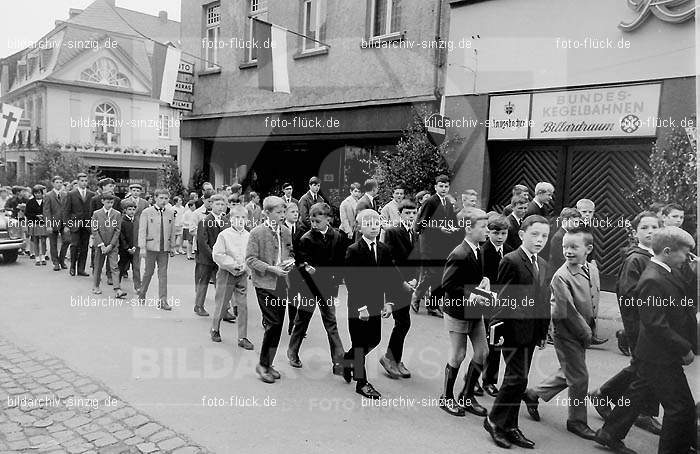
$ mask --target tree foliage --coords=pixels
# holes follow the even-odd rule
[[[209,175],[208,171],[207,171],[202,168],[197,167],[194,171],[191,179],[191,183],[189,187],[189,192],[195,192],[200,195],[202,187],[205,182],[209,181]]]
[[[165,188],[169,190],[171,197],[178,196],[186,197],[186,189],[183,183],[180,169],[177,161],[170,159],[164,162],[159,170],[158,179],[158,188]]]
[[[28,185],[40,183],[49,188],[51,187],[51,178],[55,175],[61,176],[65,181],[69,182],[74,179],[78,173],[86,173],[88,176],[88,182],[90,187],[95,188],[99,175],[99,169],[95,166],[90,166],[77,152],[69,151],[62,151],[60,145],[53,143],[54,144],[41,145],[38,150],[33,165],[33,175],[31,178],[35,181],[26,181]]]

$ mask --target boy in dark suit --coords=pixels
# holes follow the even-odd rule
[[[311,206],[316,203],[325,202],[324,198],[319,194],[321,181],[318,177],[315,176],[309,179],[309,189],[299,200],[298,206],[299,208],[299,219],[306,229],[310,229],[309,218],[309,211]]]
[[[106,259],[108,267],[112,269],[112,272],[117,278],[114,285],[114,289],[116,293],[116,298],[121,298],[127,294],[120,287],[120,277],[118,269],[118,251],[122,217],[120,212],[112,208],[114,201],[114,195],[110,193],[102,193],[101,197],[103,205],[103,209],[97,210],[92,214],[91,222],[91,226],[95,251],[95,265],[93,275],[94,282],[93,293],[97,294],[101,293],[100,287],[101,271]]]
[[[655,233],[652,240],[654,254],[637,283],[635,303],[639,306],[640,327],[639,336],[634,353],[638,361],[637,374],[626,395],[630,404],[617,406],[596,435],[595,442],[624,453],[634,453],[621,442],[650,395],[659,400],[664,410],[664,415],[658,450],[659,454],[673,454],[695,452],[696,445],[695,430],[695,405],[683,367],[692,364],[697,350],[696,301],[689,301],[686,296],[686,284],[673,271],[688,261],[688,252],[696,246],[691,235],[677,227],[664,227]]]
[[[488,223],[489,237],[482,247],[483,269],[484,276],[488,278],[491,283],[491,290],[498,292],[497,280],[498,274],[498,268],[502,258],[513,250],[506,242],[508,234],[509,222],[504,216],[498,215],[489,217]],[[501,347],[489,344],[489,352],[486,361],[486,366],[482,374],[482,382],[483,388],[490,396],[495,397],[498,393],[498,389],[496,385],[498,378],[501,353]],[[483,390],[480,394],[478,383],[475,387],[475,396],[483,395]],[[490,319],[486,315],[484,321],[485,327],[488,328],[490,324]]]
[[[299,358],[299,351],[315,309],[317,305],[328,337],[334,373],[338,375],[342,373],[340,364],[344,354],[343,346],[338,331],[335,310],[335,300],[340,282],[339,270],[344,261],[345,241],[340,232],[329,225],[331,217],[331,207],[325,203],[319,203],[311,206],[310,217],[311,230],[306,232],[298,241],[298,247],[295,251],[295,262],[303,280],[300,286],[301,294],[287,353],[288,358],[292,367],[301,368],[302,364]]]
[[[513,209],[507,218],[509,223],[508,235],[505,243],[513,250],[517,249],[520,245],[521,241],[519,236],[520,226],[526,215],[529,199],[522,194],[520,194],[512,197],[511,202]]]
[[[291,202],[298,206],[298,201],[297,199],[293,197],[293,187],[291,183],[284,183],[283,186],[283,195],[282,197],[288,206]]]
[[[447,260],[442,280],[442,284],[446,295],[443,306],[444,316],[444,324],[449,336],[450,344],[449,358],[445,370],[444,390],[440,400],[442,409],[454,416],[465,416],[465,411],[481,417],[487,416],[487,410],[479,404],[474,395],[474,389],[481,372],[488,353],[482,306],[485,302],[483,297],[475,294],[475,288],[490,292],[490,281],[483,276],[483,267],[482,256],[479,244],[486,240],[488,231],[488,217],[484,211],[474,208],[466,208],[458,213],[457,217],[460,225],[464,225],[465,235],[464,239],[450,254]],[[466,355],[468,338],[471,342],[474,354],[464,378],[464,387],[455,401],[453,390],[459,369]]]
[[[401,219],[400,225],[388,227],[384,232],[384,242],[390,251],[395,263],[402,275],[402,291],[396,295],[392,295],[391,300],[397,302],[392,312],[394,320],[394,325],[385,355],[380,359],[380,363],[391,378],[410,378],[411,374],[402,361],[404,342],[411,325],[410,314],[410,303],[411,295],[416,285],[420,267],[420,259],[416,241],[417,236],[412,229],[417,210],[415,203],[407,199],[403,199],[398,208]]]
[[[64,190],[62,177],[58,176],[53,176],[52,181],[53,189],[46,194],[43,206],[43,214],[47,224],[47,228],[50,238],[50,252],[55,271],[68,268],[65,264],[65,258],[69,243],[69,238],[65,231],[64,212],[64,205],[68,194]],[[59,253],[58,244],[59,236],[61,240],[60,252]]]
[[[302,283],[302,277],[297,268],[292,268],[289,274],[289,282],[287,307],[288,317],[288,334],[291,336],[296,316],[298,304],[300,300],[300,294]],[[292,238],[292,247],[293,251],[299,251],[299,239],[305,234],[307,230],[299,220],[299,211],[297,202],[286,202],[286,208],[284,224],[290,231]]]
[[[549,223],[543,216],[534,215],[526,218],[521,224],[519,234],[522,244],[518,249],[506,255],[500,263],[497,282],[501,291],[497,305],[499,309],[493,318],[502,321],[503,352],[506,363],[504,379],[489,416],[484,421],[484,427],[499,447],[508,448],[513,444],[530,449],[534,448],[534,442],[526,438],[518,426],[518,416],[521,400],[527,387],[528,377],[532,356],[536,345],[544,349],[550,310],[548,285],[549,281],[547,261],[538,256],[547,241],[549,233]]]
[[[552,213],[552,208],[551,204],[553,199],[554,189],[553,184],[546,182],[537,182],[535,189],[535,196],[529,204],[526,212],[525,217],[532,215],[539,215],[546,218],[549,221],[551,221]],[[540,253],[544,257],[549,257],[550,242],[547,242]]]
[[[133,280],[134,289],[137,294],[141,286],[140,277],[140,263],[138,254],[136,253],[137,241],[137,234],[135,220],[136,204],[130,200],[125,200],[122,204],[122,208],[124,212],[122,218],[122,225],[120,230],[119,253],[119,261],[118,265],[120,272],[120,278],[127,276],[129,268],[131,267]]]
[[[394,303],[385,299],[385,295],[391,295],[391,286],[399,285],[401,277],[394,266],[391,254],[387,247],[377,240],[380,231],[381,221],[379,213],[372,210],[364,210],[357,215],[357,220],[362,236],[359,240],[348,247],[345,258],[346,273],[345,278],[348,294],[348,323],[352,345],[344,356],[345,361],[343,371],[344,379],[349,383],[354,376],[356,382],[356,393],[371,399],[381,399],[381,394],[367,381],[365,365],[366,356],[378,345],[381,339],[381,318],[390,317]]]
[[[77,181],[77,188],[69,192],[64,207],[64,219],[71,232],[70,243],[70,268],[69,272],[71,276],[90,276],[85,271],[89,239],[91,234],[90,223],[92,212],[90,209],[90,201],[95,194],[87,189],[88,177],[86,173],[80,173],[76,175]]]
[[[355,209],[355,213],[359,213],[366,209],[370,209],[379,212],[376,201],[376,196],[379,190],[378,183],[376,179],[366,179],[363,185],[364,194],[359,198]],[[356,222],[355,227],[354,241],[358,241],[362,235]]]
[[[210,197],[211,208],[212,212],[199,222],[197,229],[197,248],[195,256],[195,288],[196,292],[195,296],[194,311],[198,316],[207,316],[209,315],[204,308],[204,304],[209,284],[212,278],[216,274],[217,266],[212,257],[212,249],[220,232],[226,228],[226,220],[223,214],[226,208],[226,200],[222,194],[217,194]]]

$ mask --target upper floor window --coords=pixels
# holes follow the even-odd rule
[[[248,0],[248,21],[247,34],[246,38],[248,42],[252,42],[254,35],[254,18],[264,19],[263,15],[266,11],[266,0]],[[250,45],[246,45],[246,60],[249,62],[253,62],[257,61],[257,47]],[[259,47],[263,45],[262,43],[258,43]]]
[[[304,36],[302,39],[302,50],[311,50],[319,47],[318,41],[320,37],[319,29],[320,27],[320,18],[318,17],[320,8],[316,5],[313,4],[319,0],[304,0],[302,7],[302,28]]]
[[[169,115],[159,114],[158,135],[161,138],[168,138],[170,137],[169,128]]]
[[[128,88],[130,86],[130,82],[127,76],[119,72],[115,62],[108,58],[101,58],[94,62],[92,66],[82,71],[80,77],[81,80],[94,83]]]
[[[95,119],[96,129],[94,132],[94,137],[97,144],[109,145],[118,144],[117,112],[115,107],[111,104],[106,102],[98,105],[95,110]]]
[[[382,37],[398,33],[400,32],[399,28],[400,6],[401,0],[370,0],[371,8],[369,12],[370,16],[370,38]]]
[[[205,50],[206,69],[213,69],[218,68],[218,48],[221,18],[220,13],[220,4],[210,6],[206,7],[206,13]]]

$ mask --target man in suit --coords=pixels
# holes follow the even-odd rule
[[[420,209],[414,225],[414,231],[420,235],[420,249],[423,268],[418,286],[412,297],[411,305],[414,311],[418,312],[420,301],[430,287],[431,297],[426,304],[428,314],[442,318],[442,312],[439,305],[439,300],[444,294],[441,284],[443,268],[447,257],[459,241],[459,236],[455,233],[461,230],[458,226],[454,207],[448,199],[450,184],[449,178],[445,175],[439,175],[436,179],[435,189],[436,193],[429,198]]]
[[[78,187],[70,192],[67,196],[64,208],[64,219],[71,233],[70,255],[71,255],[70,276],[90,276],[85,271],[89,239],[91,234],[90,223],[92,215],[92,211],[90,211],[90,202],[95,193],[87,189],[88,177],[84,172],[77,175],[77,183]]]
[[[221,194],[215,194],[210,197],[211,208],[212,212],[199,222],[197,229],[197,247],[195,255],[195,268],[194,272],[195,290],[195,295],[194,312],[200,316],[209,316],[208,312],[205,310],[204,305],[209,284],[213,277],[217,271],[217,266],[212,257],[212,249],[220,232],[227,227],[227,221],[224,215],[227,203],[225,197]]]
[[[214,188],[211,182],[204,182],[202,185],[202,197],[199,198],[195,200],[195,204],[197,208],[200,208],[204,203],[204,194],[209,193],[214,193]],[[235,192],[232,189],[232,193]]]
[[[138,233],[135,229],[135,205],[131,200],[127,199],[122,204],[123,213],[122,216],[122,224],[120,232],[119,261],[120,279],[127,276],[130,265],[132,272],[134,290],[138,292],[141,285],[140,262],[139,258],[136,254],[137,249]]]
[[[340,209],[340,218],[341,222],[340,226],[340,230],[345,233],[348,239],[352,239],[355,231],[355,220],[357,212],[356,209],[357,203],[362,194],[361,193],[361,187],[359,183],[355,182],[350,185],[350,194],[341,202]]]
[[[384,231],[384,242],[387,246],[402,276],[402,285],[398,294],[390,296],[390,300],[396,304],[392,311],[394,326],[387,347],[385,355],[380,359],[380,363],[391,378],[410,378],[411,374],[402,361],[404,342],[411,325],[410,314],[410,301],[412,293],[416,286],[420,267],[420,258],[416,240],[418,236],[411,230],[418,210],[415,203],[408,199],[403,199],[399,205],[400,223],[389,227]]]
[[[507,219],[510,225],[508,231],[508,235],[505,243],[513,250],[517,249],[520,246],[521,242],[519,235],[520,225],[524,219],[528,208],[529,200],[526,196],[521,194],[511,197],[511,205],[513,208],[511,212],[507,217]]]
[[[310,207],[316,203],[326,202],[319,192],[321,181],[318,177],[315,176],[310,178],[309,183],[309,190],[300,198],[298,203],[300,220],[306,229],[310,229],[309,214]]]
[[[298,206],[299,201],[297,199],[293,197],[293,188],[292,184],[287,182],[283,184],[283,194],[282,198],[283,198],[286,204],[294,203],[294,204]]]
[[[136,209],[135,214],[135,219],[137,219],[137,224],[141,214],[149,205],[145,199],[141,198],[141,194],[143,189],[141,184],[135,183],[129,185],[130,195],[126,198],[131,200],[135,205]]]
[[[549,206],[553,199],[554,188],[552,184],[548,182],[537,182],[535,189],[535,195],[533,199],[529,204],[525,216],[534,215],[538,215],[549,219],[551,207]]]
[[[43,213],[50,239],[50,252],[55,271],[67,268],[65,261],[65,257],[70,243],[69,234],[64,221],[64,204],[67,198],[67,194],[63,188],[63,178],[55,175],[52,179],[53,190],[47,193],[44,198],[43,209]],[[61,247],[59,253],[58,246],[58,241],[59,235],[61,238]]]
[[[370,209],[375,211],[379,211],[376,204],[375,199],[378,192],[378,184],[377,180],[373,179],[367,179],[363,185],[363,191],[364,193],[362,197],[360,197],[356,206],[356,212],[358,213],[366,209]]]
[[[145,303],[146,294],[157,263],[158,268],[159,296],[156,305],[160,309],[168,311],[172,309],[167,300],[167,270],[169,259],[174,253],[176,233],[175,228],[175,211],[167,206],[170,195],[168,189],[156,189],[154,192],[155,204],[143,210],[139,222],[138,244],[141,251],[145,251],[145,269],[141,287],[138,298],[141,303]]]
[[[251,228],[257,225],[261,222],[262,214],[262,210],[260,204],[260,195],[252,190],[249,194],[249,198],[250,200],[245,206],[248,212],[248,221]]]
[[[696,301],[691,302],[686,299],[686,284],[674,271],[685,264],[689,253],[695,246],[692,236],[678,227],[664,227],[656,232],[651,242],[654,254],[640,278],[636,288],[636,302],[639,306],[640,330],[634,354],[638,361],[637,376],[626,395],[629,405],[618,405],[596,435],[595,441],[619,452],[633,454],[622,441],[650,396],[659,399],[664,410],[664,414],[658,449],[659,454],[683,453],[696,452],[696,422],[694,401],[683,366],[691,365],[697,352]]]
[[[118,267],[118,255],[120,234],[122,222],[122,218],[121,213],[113,208],[115,196],[109,192],[105,192],[100,195],[103,204],[103,208],[93,212],[91,222],[91,226],[95,251],[95,265],[93,275],[94,282],[93,289],[93,294],[101,294],[100,286],[101,274],[102,268],[106,259],[108,267],[112,269],[112,274],[116,276],[116,285],[113,286],[116,293],[116,298],[123,298],[126,294],[120,287],[121,277]]]
[[[365,364],[366,356],[381,342],[381,318],[390,317],[394,304],[390,299],[385,300],[385,296],[395,295],[400,291],[390,288],[400,285],[402,279],[398,271],[394,266],[391,254],[387,247],[377,240],[381,226],[380,214],[369,209],[358,212],[357,219],[362,236],[359,240],[348,247],[345,258],[346,273],[345,278],[348,294],[348,324],[352,346],[344,355],[345,360],[343,370],[344,379],[349,384],[353,377],[356,382],[356,393],[370,399],[380,399],[381,395],[367,379]]]
[[[288,316],[288,334],[291,336],[297,312],[297,307],[300,301],[300,293],[303,285],[302,276],[296,267],[289,271],[289,282],[287,308]],[[299,212],[298,205],[294,202],[286,203],[286,208],[284,224],[290,231],[292,239],[292,249],[296,254],[299,249],[299,240],[307,231],[303,225],[299,220]]]
[[[112,178],[103,178],[98,181],[99,190],[92,198],[90,202],[90,209],[93,213],[98,210],[102,209],[103,205],[101,196],[108,193],[114,195],[115,182]],[[113,205],[112,209],[121,212],[122,210],[120,197],[114,196]],[[109,265],[105,270],[108,283],[108,285],[113,285],[112,273],[112,269]],[[93,242],[91,254],[91,263],[94,265],[96,247]]]
[[[538,256],[549,236],[549,223],[543,216],[534,215],[525,219],[520,226],[521,247],[504,257],[499,266],[497,284],[500,288],[498,311],[492,318],[503,322],[501,333],[504,341],[502,347],[506,365],[503,383],[495,400],[490,414],[484,421],[484,427],[499,447],[508,448],[513,444],[520,447],[532,449],[535,443],[527,438],[518,428],[518,416],[521,400],[527,387],[529,370],[533,353],[536,346],[544,348],[550,318],[549,289],[549,272],[547,262]]]
[[[479,244],[486,241],[488,230],[488,218],[485,212],[476,208],[466,208],[459,212],[457,217],[465,232],[464,240],[448,255],[442,279],[442,284],[445,291],[445,301],[443,305],[444,317],[444,326],[448,333],[450,344],[447,364],[445,370],[444,389],[440,400],[442,409],[454,416],[465,416],[465,411],[481,417],[487,416],[487,410],[479,404],[474,395],[474,390],[488,354],[488,349],[481,305],[490,300],[476,294],[477,290],[490,291],[490,281],[483,276],[483,258]],[[454,398],[453,390],[459,369],[466,356],[468,339],[471,341],[474,353],[464,378],[464,385],[457,399]]]

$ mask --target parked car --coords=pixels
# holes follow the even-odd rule
[[[24,247],[24,240],[22,239],[21,228],[19,224],[19,221],[10,217],[9,213],[0,211],[0,253],[3,259],[3,263],[12,263],[16,261],[18,256],[18,251]]]

